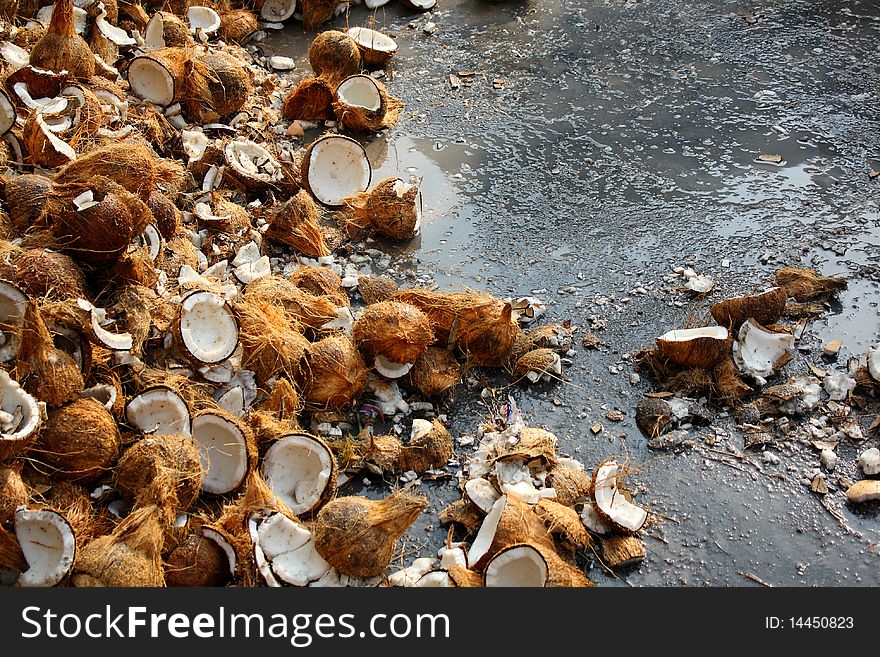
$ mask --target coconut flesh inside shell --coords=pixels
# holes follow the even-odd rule
[[[262,468],[264,477],[271,490],[296,514],[308,513],[314,510],[326,495],[335,475],[335,465],[332,454],[323,442],[306,434],[292,434],[275,441],[264,456]]]
[[[362,108],[371,111],[377,111],[381,108],[382,100],[379,89],[374,80],[370,76],[362,75],[356,75],[346,79],[337,87],[337,100],[345,105]]]
[[[492,558],[485,570],[485,587],[544,587],[548,578],[548,567],[544,558],[536,548],[530,545],[525,544],[511,546],[502,550]]]
[[[729,338],[728,330],[720,326],[710,326],[701,328],[672,330],[657,338],[657,343],[664,356],[673,364],[684,367],[694,367],[711,368],[719,362],[729,353],[727,342]]]
[[[187,10],[187,18],[191,32],[198,34],[199,30],[205,34],[212,34],[220,28],[221,24],[221,20],[219,15],[214,9],[204,6],[190,6]]]
[[[0,335],[0,362],[7,362],[15,358],[18,353],[21,342],[21,331],[24,320],[27,297],[20,289],[8,283],[0,281],[0,327],[3,331]]]
[[[757,377],[763,377],[770,376],[775,371],[777,363],[784,358],[794,343],[795,339],[793,335],[786,333],[777,333],[766,330],[750,318],[741,327],[738,334],[738,341],[734,350],[734,360],[738,368],[744,373]]]
[[[0,441],[21,441],[32,435],[37,429],[40,423],[40,411],[37,401],[16,383],[5,370],[0,370]]]
[[[22,587],[51,587],[59,583],[69,572],[73,564],[76,551],[76,540],[72,527],[61,515],[51,510],[20,507],[15,513],[15,533],[29,568],[20,574],[18,582]]]
[[[176,392],[166,387],[157,387],[145,391],[131,399],[126,409],[126,417],[131,424],[146,435],[192,435],[190,411],[186,403]]]
[[[10,100],[8,96],[4,92],[0,92],[0,136],[2,136],[9,132],[15,124],[16,118],[16,112],[14,104]]]
[[[306,586],[319,580],[333,569],[315,550],[311,532],[303,525],[281,513],[274,513],[266,517],[252,516],[249,522],[250,533],[259,570],[268,584],[278,586],[278,579],[292,586]]]
[[[295,13],[297,6],[297,0],[264,0],[259,11],[261,17],[268,22],[282,22],[290,18]]]
[[[637,531],[643,526],[647,519],[647,511],[628,501],[617,487],[617,478],[621,468],[615,461],[609,461],[600,465],[595,472],[593,494],[597,509],[600,513],[615,525],[622,529],[633,532]]]
[[[209,292],[193,292],[182,301],[180,308],[179,331],[184,347],[194,359],[202,363],[212,364],[221,362],[229,358],[235,351],[239,342],[238,325],[234,315],[228,304],[219,296]]]
[[[307,184],[313,196],[321,203],[330,206],[340,206],[344,198],[366,190],[369,186],[371,178],[371,167],[365,150],[357,141],[341,136],[330,136],[321,139],[314,143],[307,156]]]
[[[205,413],[195,418],[192,423],[192,436],[199,449],[202,468],[205,474],[202,484],[202,490],[207,493],[220,494],[231,492],[241,486],[248,472],[248,449],[246,436],[235,423],[224,417],[210,413]]]
[[[161,106],[168,106],[174,102],[175,90],[175,82],[173,74],[158,61],[148,57],[137,57],[132,62],[128,70],[128,79],[132,92],[137,96]]]
[[[372,29],[363,27],[353,27],[348,30],[348,35],[353,38],[360,48],[366,52],[366,58],[369,63],[375,62],[377,63],[389,57],[398,50],[398,45],[394,39],[382,33]]]

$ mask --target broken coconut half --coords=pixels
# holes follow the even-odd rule
[[[728,330],[720,325],[698,328],[672,330],[659,337],[656,341],[661,354],[673,365],[684,368],[697,368],[710,369],[719,363],[729,353],[730,345],[730,338]]]
[[[250,429],[237,418],[226,413],[211,411],[207,411],[196,416],[192,422],[192,438],[198,447],[204,476],[201,489],[208,494],[224,494],[237,490],[244,482],[256,460],[256,449]]]
[[[27,300],[27,296],[17,287],[5,281],[0,281],[0,331],[0,362],[7,362],[12,360],[17,356],[21,343],[21,336]]]
[[[21,573],[18,580],[19,585],[23,587],[52,587],[61,582],[70,572],[76,555],[76,537],[70,524],[60,513],[47,509],[33,509],[23,506],[17,509],[15,515],[15,533],[25,559],[28,564],[28,569]]]
[[[738,333],[738,340],[734,347],[734,361],[741,372],[760,379],[771,375],[785,363],[789,357],[789,350],[794,344],[795,338],[792,334],[772,332],[766,329],[751,318],[743,323]]]
[[[205,6],[190,6],[186,13],[190,31],[197,36],[201,33],[205,35],[212,35],[220,29],[221,25],[221,20],[219,14],[212,8]]]
[[[371,167],[366,151],[362,145],[353,139],[339,135],[328,135],[320,138],[310,145],[303,158],[301,171],[303,186],[322,204],[333,207],[340,206],[344,198],[365,190],[369,187],[372,174]]]
[[[221,297],[213,293],[204,291],[195,291],[186,296],[181,302],[178,317],[175,323],[175,333],[180,345],[190,359],[200,364],[212,364],[221,363],[232,356],[239,344],[239,327],[237,319],[229,304]]]
[[[126,408],[126,417],[133,427],[148,435],[192,435],[190,411],[185,401],[173,390],[162,385],[145,390],[130,400]]]
[[[303,587],[320,580],[332,570],[331,566],[316,550],[312,535],[308,528],[278,511],[270,514],[259,513],[251,515],[248,525],[256,563],[260,574],[269,586],[281,586],[282,582],[289,585]]]
[[[387,93],[383,84],[370,75],[358,74],[344,79],[337,87],[333,108],[337,119],[343,128],[356,132],[378,132],[393,126],[398,120],[403,107],[403,102]]]
[[[549,572],[547,563],[539,550],[528,544],[511,545],[499,551],[488,563],[485,570],[485,587],[544,587],[547,582]]]
[[[398,49],[398,45],[394,39],[378,31],[364,27],[353,27],[348,30],[348,35],[356,42],[361,53],[362,62],[372,68],[384,67]]]
[[[25,450],[36,437],[41,423],[42,415],[40,407],[36,399],[26,392],[16,381],[11,378],[5,370],[0,370],[0,462]]]
[[[306,433],[288,434],[274,442],[264,456],[262,465],[263,475],[271,490],[296,514],[306,514],[314,512],[335,492],[336,472],[336,462],[330,449],[324,441]]]
[[[630,502],[618,488],[618,477],[623,468],[614,460],[600,464],[596,469],[593,476],[593,496],[596,510],[601,518],[613,524],[613,526],[623,531],[636,532],[645,524],[648,515],[646,510]]]

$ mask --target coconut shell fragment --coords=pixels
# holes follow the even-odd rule
[[[778,321],[784,311],[788,294],[784,287],[775,287],[758,294],[740,297],[719,302],[713,305],[710,310],[717,323],[731,331],[737,330],[747,319],[751,318],[763,325],[771,325]]]
[[[282,104],[281,113],[283,117],[289,120],[320,121],[335,119],[333,106],[334,98],[334,91],[326,79],[322,77],[310,77],[300,82],[295,89],[286,96]]]
[[[422,473],[429,469],[444,467],[453,454],[453,445],[452,436],[438,419],[429,422],[425,420],[415,419],[413,423],[412,435],[408,443],[402,448],[399,459],[399,466],[402,471],[413,471],[417,473]]]
[[[728,330],[721,326],[692,329],[682,329],[670,331],[657,338],[656,342],[661,355],[673,366],[681,368],[694,368],[711,369],[727,355],[729,355],[732,342]]]
[[[777,271],[777,282],[785,289],[789,296],[793,298],[798,302],[808,302],[827,298],[839,291],[847,288],[847,281],[841,277],[824,276],[811,269],[787,267]]]

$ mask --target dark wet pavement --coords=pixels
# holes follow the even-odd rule
[[[419,16],[391,4],[375,12],[379,25],[397,38],[401,47],[385,85],[408,105],[400,125],[368,145],[377,180],[392,174],[422,175],[427,216],[421,237],[405,247],[392,247],[397,278],[481,287],[501,296],[534,294],[549,304],[547,319],[595,329],[603,344],[598,352],[580,348],[562,383],[497,390],[515,397],[531,423],[547,426],[559,436],[562,450],[590,466],[609,456],[626,458],[641,471],[631,479],[640,501],[665,517],[646,537],[647,561],[616,579],[595,568],[591,575],[604,585],[757,585],[745,573],[775,585],[880,585],[880,508],[874,503],[856,510],[838,490],[827,499],[859,536],[847,533],[799,480],[819,465],[811,447],[789,443],[773,449],[781,464],[763,463],[759,450],[733,466],[707,459],[705,452],[651,452],[633,420],[635,405],[651,381],[631,385],[629,354],[723,297],[762,289],[782,265],[811,266],[850,280],[838,307],[810,324],[800,344],[806,349],[782,374],[806,374],[805,361],[831,367],[820,355],[822,342],[835,337],[845,340],[837,367],[880,340],[880,258],[880,179],[869,180],[869,170],[880,170],[880,7],[876,0],[692,1],[500,2],[441,0],[437,11]],[[454,482],[425,484],[433,503],[410,536],[412,549],[428,555],[446,538],[435,513],[458,495]],[[478,403],[480,387],[461,386],[445,410],[456,433],[472,433],[486,410]],[[680,265],[715,278],[717,288],[700,304],[677,292],[667,278]],[[310,69],[304,55],[312,36],[295,25],[267,42],[267,50],[295,57],[303,74]],[[857,453],[878,443],[876,436],[863,445],[840,445],[838,473],[857,479]],[[347,21],[365,25],[371,12],[356,6]],[[626,412],[623,423],[608,422],[603,415],[616,407]],[[742,448],[742,437],[734,431],[718,444]],[[761,154],[780,154],[779,165],[755,161]],[[427,20],[437,23],[433,35],[422,31]],[[597,437],[588,428],[597,421],[605,427]],[[490,383],[505,386],[507,377],[490,377]],[[713,426],[732,431],[724,419]]]

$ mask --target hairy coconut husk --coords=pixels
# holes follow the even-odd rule
[[[29,492],[27,487],[21,477],[21,464],[12,464],[8,466],[0,467],[0,526],[14,522],[15,511],[17,507],[28,502]]]
[[[73,0],[56,0],[47,32],[34,45],[30,53],[30,64],[36,67],[58,72],[66,70],[72,78],[87,80],[93,77],[95,72],[95,61],[87,42],[77,34],[74,27],[73,12],[74,5]]]
[[[583,502],[589,497],[592,489],[591,477],[582,470],[560,461],[549,470],[547,482],[555,490],[557,495],[556,500],[561,504],[571,507]]]
[[[233,307],[239,321],[239,336],[244,350],[242,364],[246,368],[253,371],[259,381],[264,382],[282,372],[286,372],[291,375],[297,371],[309,345],[308,340],[300,333],[298,323],[291,314],[280,307],[241,299]]]
[[[4,178],[4,194],[10,218],[13,224],[19,231],[23,232],[35,229],[45,224],[41,222],[49,193],[52,187],[52,180],[42,175],[32,174],[23,174],[25,175]]]
[[[317,515],[313,530],[314,545],[319,554],[342,574],[354,577],[371,577],[379,575],[387,568],[392,558],[396,542],[427,506],[427,500],[404,493],[398,492],[383,500],[374,500],[353,496],[338,498],[326,504]]]
[[[203,96],[199,93],[189,93],[187,99],[189,105],[193,101],[207,103],[207,107],[221,117],[232,115],[242,108],[251,94],[252,88],[247,70],[231,55],[221,52],[216,52],[201,57],[199,60],[189,60],[186,75],[193,79],[203,76],[207,84],[208,97]],[[197,118],[201,114],[196,112]]]
[[[309,77],[300,82],[295,89],[286,96],[281,107],[281,115],[288,120],[321,121],[335,119],[333,106],[334,94],[330,83],[324,77]]]
[[[37,301],[32,299],[27,302],[22,333],[21,347],[16,357],[16,373],[22,386],[37,399],[51,406],[58,406],[78,398],[82,392],[84,387],[82,372],[72,357],[65,352],[55,348],[50,334],[41,316]]]
[[[835,293],[847,288],[847,283],[845,279],[838,277],[820,275],[815,270],[802,268],[786,267],[778,271],[776,275],[778,284],[784,288],[790,297],[794,298],[798,302],[806,302],[828,298]]]
[[[379,182],[374,189],[368,192],[360,192],[343,199],[344,208],[342,217],[350,233],[355,236],[365,229],[370,228],[391,239],[404,240],[412,238],[419,233],[421,209],[420,190],[416,184],[405,185],[401,178],[391,177]]]
[[[750,317],[760,324],[765,326],[774,324],[782,316],[788,294],[784,287],[775,287],[760,294],[750,295],[722,301],[715,304],[709,309],[718,324],[725,327],[731,332],[738,329]]]
[[[555,545],[551,534],[542,520],[529,505],[512,496],[507,496],[506,501],[491,544],[487,551],[474,563],[468,566],[478,571],[482,571],[488,563],[500,550],[519,543],[528,543],[536,547],[555,553]]]
[[[161,550],[164,539],[160,510],[153,505],[134,510],[109,535],[100,537],[88,543],[78,555],[73,570],[72,581],[75,586],[82,587],[107,586],[118,587],[160,587],[165,585],[161,557]]]
[[[85,279],[77,265],[69,256],[46,249],[28,249],[21,252],[15,260],[15,272],[13,282],[23,290],[29,297],[60,301],[73,298],[86,298]]]
[[[5,240],[0,240],[0,280],[9,281],[15,281],[16,263],[18,259],[23,251],[13,243]]]
[[[457,523],[469,530],[476,530],[482,522],[486,514],[466,497],[454,502],[441,511],[438,515],[441,524]]]
[[[337,409],[346,406],[358,398],[365,388],[368,378],[366,367],[363,360],[354,343],[344,333],[330,336],[312,344],[307,351],[305,377],[307,381],[305,388],[305,398],[310,403]]]
[[[152,52],[141,54],[134,58],[129,65],[129,82],[135,95],[152,95],[149,99],[167,103],[183,102],[188,99],[210,101],[210,95],[204,75],[204,66],[192,71],[193,52],[187,47],[167,47]],[[169,93],[159,93],[146,84],[141,88],[140,78],[142,67],[148,70],[164,70],[172,87]]]
[[[254,13],[248,9],[235,9],[226,11],[220,13],[221,25],[219,32],[219,37],[226,41],[241,44],[245,42],[253,33],[260,29],[260,24],[258,19]]]
[[[230,580],[231,576],[228,557],[218,543],[202,535],[200,526],[186,534],[184,538],[172,549],[166,558],[164,573],[166,585],[170,587],[183,586],[222,586]]]
[[[175,281],[178,276],[180,269],[185,265],[191,266],[194,270],[198,270],[199,260],[196,248],[186,235],[180,235],[170,240],[166,241],[165,247],[158,263],[159,269],[166,272],[169,278]]]
[[[175,237],[182,223],[182,213],[167,196],[160,192],[154,191],[145,202],[153,215],[158,231],[164,240],[169,241]]]
[[[422,433],[401,449],[399,460],[399,467],[401,471],[413,471],[417,473],[421,473],[433,468],[443,467],[453,457],[453,443],[452,436],[438,419],[434,419],[429,430]]]
[[[555,435],[545,429],[526,427],[520,431],[516,442],[507,441],[496,447],[494,460],[521,460],[527,462],[539,460],[546,466],[551,467],[555,464],[557,459],[556,454],[557,439]]]
[[[319,329],[337,317],[337,307],[332,301],[324,297],[317,297],[305,292],[286,279],[281,277],[272,275],[264,277],[249,284],[245,290],[245,298],[258,303],[263,302],[283,306],[299,323],[314,329]]]
[[[124,325],[132,338],[132,345],[131,352],[135,354],[142,354],[142,344],[148,339],[153,323],[153,317],[155,313],[157,327],[167,328],[169,322],[168,317],[174,312],[173,305],[162,299],[151,289],[142,284],[134,282],[119,288],[114,298],[113,309],[117,317]]]
[[[600,544],[603,564],[612,569],[624,568],[643,561],[646,555],[643,543],[639,538],[629,535],[612,534],[601,539]]]
[[[369,305],[383,301],[389,298],[393,293],[397,291],[397,285],[392,279],[382,276],[360,275],[358,278],[358,289],[365,304]]]
[[[379,474],[392,474],[400,471],[400,462],[402,451],[402,445],[396,437],[391,435],[382,435],[378,436],[368,435],[360,455],[360,460],[366,465],[368,469]]]
[[[273,389],[264,402],[260,407],[260,409],[273,414],[277,419],[287,421],[291,420],[295,422],[298,414],[301,409],[301,402],[298,394],[296,390],[288,380],[284,378],[278,378]]]
[[[142,439],[127,449],[120,459],[115,471],[116,487],[124,499],[132,505],[136,502],[163,506],[175,513],[186,510],[193,504],[199,495],[203,477],[198,449],[191,437],[176,435],[162,435]]]
[[[68,522],[74,531],[77,551],[81,551],[89,541],[111,532],[115,524],[107,511],[96,512],[92,504],[89,490],[81,484],[65,481],[57,482],[53,481],[50,488],[39,496],[44,504],[60,513]]]
[[[344,307],[350,305],[350,301],[346,293],[342,288],[341,279],[330,267],[322,267],[300,266],[290,275],[289,280],[296,286],[308,293],[315,296],[329,298],[339,307]]]
[[[54,180],[57,185],[72,183],[79,183],[87,186],[98,176],[111,179],[128,191],[146,201],[155,189],[157,182],[157,170],[154,162],[155,154],[148,146],[130,143],[107,143],[81,156],[59,171]],[[138,233],[143,231],[146,221]]]
[[[739,372],[732,358],[726,358],[716,365],[712,372],[712,378],[714,386],[713,391],[716,397],[729,406],[755,391],[740,377]]]
[[[413,385],[423,394],[429,397],[438,396],[450,391],[460,381],[462,374],[462,367],[455,358],[448,350],[438,347],[429,346],[425,352],[416,360],[410,373],[410,379]]]
[[[517,381],[524,378],[528,377],[529,374],[542,376],[547,375],[558,379],[559,377],[554,367],[558,366],[559,359],[558,355],[551,349],[547,348],[540,348],[531,350],[524,354],[516,361],[513,369],[513,373]]]
[[[92,481],[110,470],[119,455],[120,437],[116,421],[107,409],[97,400],[83,398],[61,407],[49,413],[48,420],[38,442],[39,457],[51,468],[53,477],[84,482]]]
[[[136,0],[119,0],[118,13],[132,22],[141,30],[145,27],[149,20],[149,16],[141,3]]]
[[[260,445],[268,444],[284,436],[301,429],[295,418],[286,419],[282,420],[270,412],[253,410],[248,415],[248,422],[250,427],[253,432],[256,442]]]
[[[394,301],[385,301],[367,306],[354,324],[353,331],[354,338],[359,348],[366,358],[381,356],[392,362],[402,364],[413,363],[427,348],[434,338],[428,317],[417,308],[408,304]]]
[[[0,569],[7,570],[14,572],[24,572],[28,567],[28,563],[21,549],[16,536],[13,532],[6,529],[0,523]]]
[[[316,206],[310,194],[306,190],[301,190],[278,208],[272,210],[269,217],[269,225],[264,234],[268,239],[286,244],[298,252],[310,257],[316,258],[330,255],[330,251],[325,241],[318,222],[318,215]]]
[[[541,546],[536,546],[547,564],[548,568],[548,577],[545,587],[586,588],[591,588],[597,585],[591,580],[579,569],[563,558],[554,551]]]
[[[337,88],[337,94],[332,106],[336,119],[342,127],[353,132],[364,133],[375,133],[393,127],[397,123],[404,108],[404,102],[389,94],[382,83],[373,77],[365,75],[358,75],[347,78],[340,83]],[[379,98],[379,109],[373,110],[360,106],[347,104],[341,99],[338,91],[341,84],[353,78],[363,79],[367,83],[374,85]]]
[[[592,540],[583,523],[578,513],[572,508],[550,499],[542,499],[534,506],[534,512],[540,517],[551,534],[556,536],[573,551],[580,548],[586,549],[591,546]]]
[[[655,438],[665,433],[672,421],[672,413],[671,408],[665,400],[652,397],[645,397],[637,404],[636,411],[636,422],[640,429],[650,438]]]
[[[148,287],[152,287],[158,281],[158,274],[146,247],[129,246],[128,250],[112,268],[109,279],[117,283],[128,283]]]
[[[309,61],[316,74],[326,79],[333,90],[345,78],[360,72],[361,66],[361,54],[356,42],[345,32],[329,30],[319,34],[313,41],[309,50]],[[332,0],[310,0],[302,9],[305,28],[312,29],[324,22],[326,18],[317,19],[322,10],[329,9],[330,13],[328,17],[332,16],[337,3]]]
[[[157,13],[162,21],[164,47],[183,48],[192,45],[193,39],[190,33],[189,27],[186,22],[177,15],[169,11],[159,11],[154,14],[154,17]]]
[[[826,312],[827,308],[824,302],[812,302],[800,303],[793,301],[787,301],[782,317],[792,319],[814,318]]]
[[[176,199],[181,193],[193,191],[195,188],[195,183],[194,179],[190,173],[182,163],[170,158],[166,157],[155,160],[156,182],[156,188],[171,199]]]
[[[455,565],[448,569],[448,574],[457,587],[480,588],[485,586],[484,578],[481,574],[460,566]]]
[[[25,163],[47,168],[61,167],[76,158],[76,153],[70,145],[56,134],[52,133],[45,122],[41,113],[33,111],[26,120],[22,132],[22,140],[27,154],[25,158]]]

